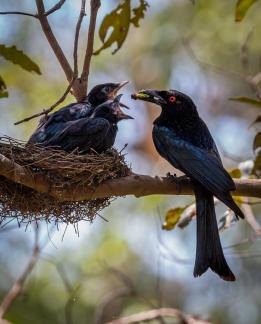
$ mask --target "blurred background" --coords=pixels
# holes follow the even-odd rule
[[[58,230],[50,224],[40,224],[40,242],[44,247],[40,257],[22,292],[5,317],[13,323],[104,323],[115,318],[158,307],[172,307],[217,323],[261,323],[260,265],[261,245],[259,240],[250,241],[253,231],[245,221],[234,223],[220,235],[229,262],[237,277],[236,283],[223,282],[211,271],[196,279],[192,276],[195,253],[195,219],[184,229],[176,228],[171,231],[163,231],[161,227],[168,209],[193,203],[193,197],[152,196],[138,199],[130,197],[116,199],[92,224],[85,222],[79,223],[79,236],[73,226],[59,226]],[[239,96],[255,97],[255,93],[248,82],[247,75],[257,75],[261,68],[260,43],[261,26],[259,1],[250,11],[241,23],[235,23],[234,14],[236,1],[214,0],[207,1],[169,0],[149,1],[150,6],[139,28],[131,27],[123,47],[113,56],[111,48],[103,51],[92,60],[89,88],[99,83],[129,80],[130,84],[123,91],[123,101],[131,107],[131,115],[136,119],[120,124],[116,147],[121,150],[127,142],[126,159],[136,173],[162,176],[173,169],[156,154],[151,137],[152,122],[159,112],[155,107],[130,99],[130,94],[141,88],[177,89],[190,95],[195,102],[202,117],[207,123],[217,143],[225,165],[231,171],[241,162],[255,159],[251,144],[257,131],[256,127],[249,127],[258,114],[258,108],[229,100],[230,97]],[[8,87],[9,98],[0,100],[0,134],[26,140],[36,127],[37,119],[14,127],[14,122],[50,106],[61,96],[67,86],[67,81],[42,32],[38,20],[23,16],[0,16],[0,43],[10,46],[14,44],[29,55],[40,67],[42,75],[27,72],[0,58],[0,72]],[[0,295],[1,299],[24,269],[32,252],[34,237],[34,225],[20,228],[13,222],[0,229]],[[75,26],[80,6],[80,1],[67,0],[61,9],[49,17],[54,32],[71,61]],[[33,0],[0,0],[0,10],[36,11]],[[103,1],[98,16],[98,27],[105,15],[116,7],[120,1]],[[88,10],[82,28],[79,52],[81,63],[84,54],[89,14]],[[256,204],[250,206],[258,220],[261,210],[260,205]],[[217,214],[220,219],[226,210],[223,205],[218,205]],[[96,31],[95,50],[102,46]],[[70,94],[63,105],[76,100]],[[45,7],[51,7],[56,1],[48,0]]]

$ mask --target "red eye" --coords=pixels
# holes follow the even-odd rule
[[[176,97],[175,96],[171,96],[170,98],[169,96],[169,102],[174,103],[176,101]]]

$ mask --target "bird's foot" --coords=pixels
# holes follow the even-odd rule
[[[176,183],[178,178],[177,179],[177,175],[174,173],[175,174],[171,174],[169,171],[166,175],[166,178],[171,181]]]

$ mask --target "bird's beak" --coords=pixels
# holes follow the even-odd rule
[[[158,91],[154,90],[142,90],[136,93],[131,95],[131,98],[135,100],[141,100],[154,103],[159,105],[163,105],[168,103],[160,96]]]
[[[122,94],[117,95],[114,99],[114,102],[117,102],[120,106],[129,110],[130,108],[126,105],[120,102],[120,100],[122,96]]]
[[[123,81],[123,82],[115,84],[115,87],[109,95],[110,97],[114,99],[117,95],[118,91],[127,84],[130,82],[128,81]]]
[[[122,95],[118,95],[116,98],[117,102],[117,105],[115,105],[115,114],[117,117],[118,121],[123,120],[130,119],[134,119],[134,118],[124,113],[120,108],[122,106],[126,108],[126,106],[129,110],[129,107],[128,107],[121,103],[117,100],[119,96],[120,96]]]

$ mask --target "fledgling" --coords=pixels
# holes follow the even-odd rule
[[[81,154],[87,153],[93,150],[99,153],[104,152],[112,147],[114,143],[118,129],[117,125],[120,120],[133,119],[132,117],[126,114],[121,110],[121,106],[126,107],[125,105],[119,102],[121,95],[119,95],[113,100],[109,100],[96,108],[90,117],[84,118],[77,120],[64,123],[64,128],[58,132],[49,140],[42,143],[43,146],[49,147],[60,148],[67,152],[71,152],[75,150]]]
[[[197,240],[196,257],[194,271],[194,277],[202,275],[209,268],[215,272],[223,279],[227,281],[234,281],[235,277],[228,265],[225,259],[220,241],[215,211],[213,195],[234,211],[237,217],[245,218],[243,213],[233,200],[229,191],[235,191],[235,185],[232,179],[223,166],[221,159],[214,141],[206,125],[199,115],[196,107],[191,98],[184,94],[175,90],[164,91],[152,90],[144,90],[132,95],[132,99],[138,99],[154,103],[161,107],[161,115],[154,121],[153,136],[153,140],[156,148],[159,154],[168,161],[171,165],[180,170],[191,179],[194,189],[196,201],[197,225]]]
[[[39,144],[47,141],[51,139],[55,134],[63,129],[66,122],[76,120],[83,118],[90,117],[96,107],[101,104],[111,99],[112,100],[116,97],[117,93],[122,87],[128,83],[128,81],[125,81],[121,83],[108,83],[96,85],[88,94],[84,100],[80,102],[70,104],[49,115],[44,119],[40,122],[35,132],[31,136],[28,141],[28,144]]]

